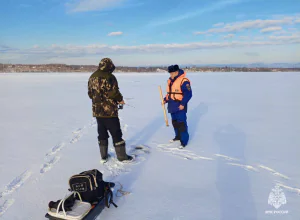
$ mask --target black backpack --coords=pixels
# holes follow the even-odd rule
[[[82,201],[88,202],[92,204],[96,204],[103,199],[105,199],[105,204],[108,208],[112,203],[115,207],[117,207],[115,203],[113,201],[113,194],[110,187],[114,187],[115,184],[111,182],[107,182],[103,181],[103,175],[100,171],[96,169],[91,169],[93,170],[84,171],[78,174],[71,176],[69,180],[70,191],[75,191],[79,193],[82,199]]]

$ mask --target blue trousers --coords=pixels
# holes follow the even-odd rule
[[[182,145],[187,145],[187,144],[189,140],[189,136],[187,122],[187,118],[186,111],[182,110],[181,110],[174,113],[171,113],[173,127],[175,132],[175,136],[179,139],[180,139]]]

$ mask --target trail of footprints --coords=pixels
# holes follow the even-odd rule
[[[49,152],[45,155],[45,163],[41,165],[40,172],[42,174],[46,173],[47,172],[52,169],[55,164],[60,161],[60,156],[57,155],[57,153],[63,149],[67,144],[73,144],[78,142],[81,138],[85,129],[95,127],[97,124],[96,120],[94,117],[88,125],[81,128],[79,128],[72,132],[73,135],[70,140],[69,143],[62,142],[58,144],[51,148]]]
[[[32,174],[30,171],[25,171],[25,172],[14,178],[10,183],[5,186],[2,192],[0,192],[0,199],[12,194],[14,192],[19,188],[29,179]],[[0,204],[0,217],[12,206],[15,200],[13,199],[8,199],[1,203]]]
[[[17,190],[20,188],[29,180],[33,173],[29,170],[26,170],[21,174],[16,177],[9,183],[3,188],[0,188],[0,217],[13,205],[15,201],[13,198],[5,199],[6,197],[11,195]],[[64,142],[62,142],[54,146],[45,154],[45,158],[44,159],[46,162],[41,165],[40,168],[40,174],[42,175],[50,170],[54,167],[54,165],[58,163],[60,159],[60,155],[56,155],[68,144]],[[69,144],[73,144],[79,141],[83,134],[84,129],[88,128],[85,125],[83,128],[79,128],[71,133],[74,135],[70,138]],[[96,125],[96,120],[94,119],[90,122],[88,127],[95,127]]]
[[[190,160],[195,160],[199,159],[204,160],[214,160],[213,158],[201,156],[194,153],[188,150],[184,149],[180,149],[177,147],[172,147],[173,145],[173,143],[169,143],[171,144],[158,144],[157,146],[159,150],[165,152],[170,153],[174,155],[183,159]]]
[[[1,202],[4,198],[12,194],[21,187],[29,180],[33,173],[29,170],[26,170],[21,174],[16,177],[2,189],[0,191],[0,218],[14,203],[15,199],[7,199]],[[206,157],[198,155],[189,150],[183,149],[179,149],[176,147],[171,147],[174,145],[172,143],[168,144],[161,144],[155,143],[158,149],[163,152],[169,153],[173,155],[182,159],[189,160],[203,160],[212,161],[216,159],[212,157]],[[246,165],[238,163],[241,160],[224,155],[218,154],[214,154],[215,157],[223,159],[227,161],[227,165],[240,167],[248,171],[259,172],[259,168],[260,169],[267,171],[273,175],[279,177],[283,178],[285,180],[290,180],[289,177],[269,167],[260,164],[255,167],[250,165]],[[61,142],[50,149],[45,155],[44,159],[46,162],[41,165],[40,170],[41,175],[47,172],[53,168],[55,164],[59,163],[60,157],[58,153],[68,144],[64,142]],[[117,176],[122,173],[131,171],[126,165],[126,163],[120,162],[114,157],[105,164],[106,169],[110,172],[111,176]],[[130,163],[130,166],[141,162],[146,159],[140,155],[150,153],[150,149],[148,146],[142,145],[142,150],[136,150],[135,147],[137,147],[132,145],[129,153],[133,154],[137,157],[135,161]],[[83,134],[83,131],[88,127],[95,127],[97,124],[94,118],[88,125],[73,131],[73,135],[68,143],[73,144],[79,141]],[[281,183],[277,183],[282,187],[292,192],[296,193],[300,195],[300,189],[298,188],[288,186]],[[128,126],[126,123],[123,128],[126,133]],[[114,154],[113,149],[110,149],[110,153],[113,155]],[[119,119],[123,122],[122,118]]]
[[[259,170],[262,170],[267,171],[272,175],[279,177],[285,180],[290,180],[290,177],[287,176],[267,166],[260,164],[259,164],[255,166],[244,164],[239,163],[241,159],[231,157],[226,155],[218,154],[214,154],[213,156],[217,158],[223,159],[227,161],[227,165],[239,167],[246,170],[246,171],[259,172]],[[174,143],[164,144],[160,144],[153,142],[157,147],[160,151],[172,154],[173,155],[182,159],[191,160],[207,160],[209,161],[216,160],[212,157],[205,157],[198,155],[194,153],[189,150],[183,149],[179,149],[178,147],[174,147]],[[281,186],[287,189],[292,192],[298,193],[300,196],[300,189],[293,187],[287,186],[281,183],[278,184]]]

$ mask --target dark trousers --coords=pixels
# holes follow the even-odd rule
[[[120,122],[118,117],[115,117],[111,118],[95,118],[97,119],[98,131],[98,139],[99,141],[108,140],[109,136],[109,132],[112,137],[113,141],[114,144],[119,142],[123,141],[122,136],[122,134]]]
[[[180,139],[182,145],[187,145],[188,141],[189,141],[189,137],[187,121],[187,116],[186,111],[182,110],[171,114],[172,120],[172,122],[174,129],[176,137]]]

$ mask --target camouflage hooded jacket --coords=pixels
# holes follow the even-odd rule
[[[109,60],[104,59],[100,62],[98,70],[93,73],[90,77],[88,83],[88,95],[92,100],[92,105],[93,117],[118,117],[118,102],[122,101],[123,97],[119,90],[117,78],[111,73],[114,71],[115,67],[109,58],[105,58]]]

